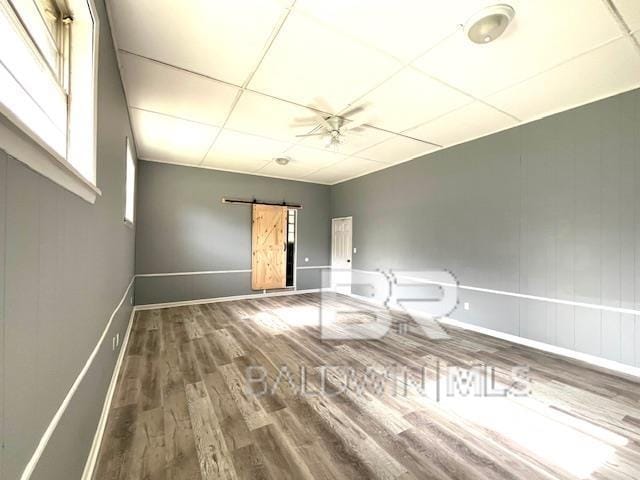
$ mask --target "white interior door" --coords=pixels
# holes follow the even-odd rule
[[[344,217],[342,218],[336,218],[332,219],[332,286],[337,292],[348,294],[352,292],[350,286],[351,282],[352,256],[352,217]]]

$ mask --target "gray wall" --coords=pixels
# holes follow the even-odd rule
[[[222,197],[234,197],[303,204],[303,209],[298,212],[298,233],[297,242],[299,266],[317,266],[328,265],[330,261],[330,192],[329,186],[249,175],[140,161],[138,171],[138,182],[136,268],[136,274],[230,270],[246,270],[251,268],[251,207],[221,204]],[[139,277],[136,282],[136,304],[146,304],[219,297],[252,293],[249,273],[218,274],[148,277]],[[320,271],[298,269],[297,289],[319,288],[320,284]],[[310,262],[303,262],[306,256]]]
[[[97,1],[101,27],[100,43],[97,177],[102,196],[92,205],[29,169],[0,150],[0,337],[2,348],[1,372],[2,453],[0,479],[18,479],[45,430],[88,358],[133,275],[134,255],[134,230],[124,225],[124,137],[130,135],[129,122],[103,2]],[[94,362],[49,442],[32,478],[37,479],[76,479],[80,477],[96,428],[117,354],[111,347],[111,338],[117,331],[124,335],[131,309],[130,303],[126,301],[116,314],[111,329]],[[4,119],[0,117],[0,149],[9,137],[21,139],[33,155],[48,155]]]
[[[465,285],[617,307],[640,309],[640,90],[636,90],[445,150],[332,187],[332,216],[354,216],[354,268],[366,270],[447,268]],[[451,317],[466,322],[630,364],[640,366],[640,320],[630,315],[491,294],[460,290],[460,302],[470,302],[470,311],[459,308]]]

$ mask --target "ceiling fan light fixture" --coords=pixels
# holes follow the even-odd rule
[[[337,130],[333,130],[326,133],[323,137],[325,148],[336,147],[342,143],[342,134]]]
[[[361,131],[366,122],[365,120],[355,120],[346,117],[349,115],[362,112],[369,103],[365,103],[349,109],[341,115],[331,115],[327,116],[321,112],[314,109],[314,115],[316,122],[316,127],[309,133],[296,135],[296,138],[317,137],[326,149],[334,148],[337,152],[339,146],[344,143],[349,136],[351,131]],[[297,119],[298,122],[306,119]]]
[[[501,36],[510,24],[515,15],[515,10],[511,6],[504,4],[500,4],[487,7],[476,13],[468,20],[464,26],[465,33],[470,40],[477,44],[484,44],[492,42]]]

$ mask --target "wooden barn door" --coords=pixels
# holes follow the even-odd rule
[[[280,289],[286,287],[286,243],[287,207],[261,205],[255,204],[253,208],[252,233],[252,289],[256,290],[271,289]]]

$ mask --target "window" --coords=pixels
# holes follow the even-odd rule
[[[125,221],[134,224],[134,216],[136,173],[136,166],[129,139],[128,137],[126,140],[126,166],[125,213],[124,217]]]
[[[0,112],[54,156],[57,162],[63,164],[69,172],[91,186],[96,186],[95,137],[97,26],[92,0],[0,0]]]

